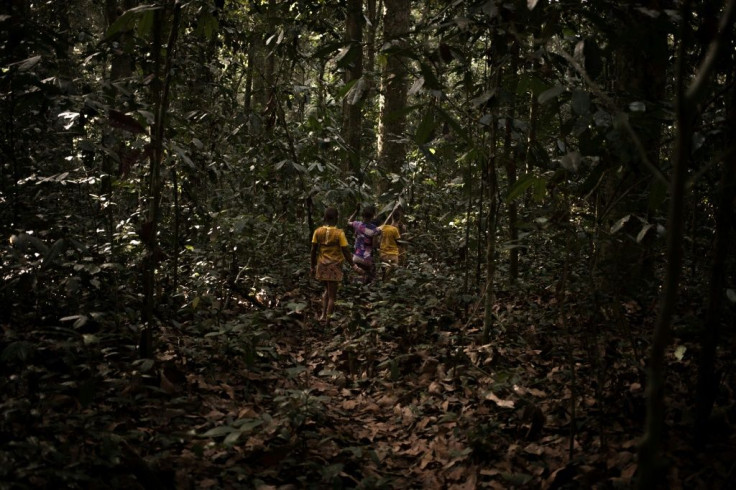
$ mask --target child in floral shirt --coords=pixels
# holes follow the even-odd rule
[[[376,270],[373,258],[373,248],[379,248],[381,231],[372,221],[375,214],[375,208],[371,205],[364,208],[361,214],[362,221],[353,221],[352,219],[355,213],[349,219],[348,224],[355,231],[355,240],[353,258],[354,270],[363,276],[363,282],[367,284],[373,281],[376,274]]]

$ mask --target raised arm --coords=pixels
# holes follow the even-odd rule
[[[348,263],[348,264],[352,265],[353,263],[353,259],[352,254],[347,246],[343,246],[345,247],[341,247],[342,252],[345,259]]]

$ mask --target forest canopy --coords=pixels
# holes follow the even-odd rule
[[[2,234],[0,302],[0,486],[91,488],[586,488],[726,488],[734,486],[736,299],[736,27],[736,1],[574,0],[313,0],[6,1],[0,7],[0,230]],[[385,254],[375,253],[380,274],[368,285],[346,264],[331,322],[320,323],[323,286],[310,271],[310,245],[327,207],[335,207],[351,248],[356,240],[347,217],[373,205],[377,225],[394,218],[400,232],[401,259],[383,274]]]

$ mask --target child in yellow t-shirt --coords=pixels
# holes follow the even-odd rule
[[[381,230],[381,244],[380,249],[382,261],[391,264],[398,264],[399,249],[398,240],[401,238],[399,230],[395,225],[393,219],[389,224],[385,224],[379,227]]]
[[[381,242],[380,247],[381,259],[384,268],[383,279],[387,279],[389,272],[399,264],[399,241],[401,237],[399,228],[397,227],[398,223],[394,215],[399,209],[398,205],[388,217],[382,226],[378,227],[381,231]]]
[[[343,278],[342,263],[345,259],[352,264],[352,259],[344,231],[336,227],[339,212],[333,207],[329,207],[325,210],[324,219],[324,225],[316,229],[313,235],[310,262],[312,275],[325,284],[325,291],[323,295],[322,313],[319,320],[328,323],[334,309],[338,285]]]

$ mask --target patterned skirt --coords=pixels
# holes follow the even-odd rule
[[[322,281],[340,282],[343,278],[342,264],[335,262],[333,263],[323,264],[319,263],[317,264],[315,274],[317,280]]]

